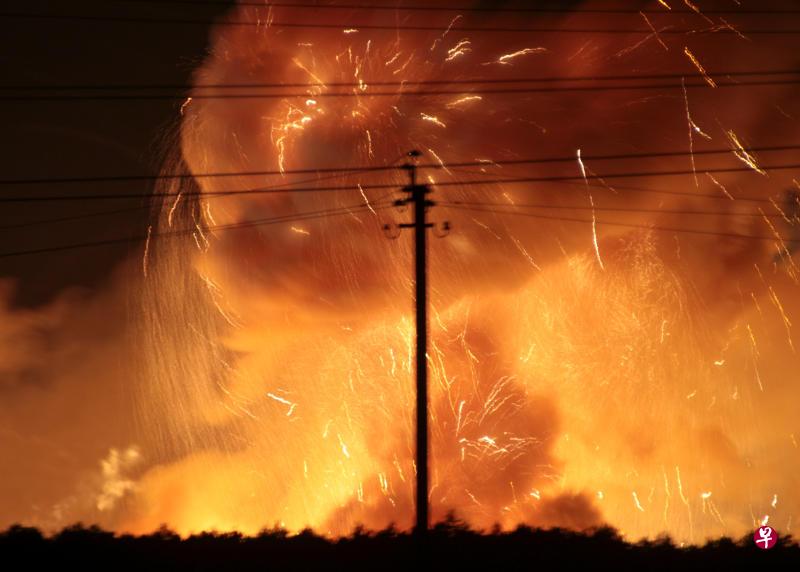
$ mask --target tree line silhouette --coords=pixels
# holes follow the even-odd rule
[[[48,537],[36,528],[15,525],[0,534],[0,569],[49,570],[254,570],[385,570],[431,568],[435,570],[542,570],[548,568],[658,570],[800,570],[800,546],[789,536],[783,536],[772,550],[761,550],[755,546],[750,533],[740,539],[722,538],[708,541],[702,546],[678,546],[667,536],[629,544],[614,528],[603,527],[581,532],[558,529],[544,530],[521,526],[511,531],[495,529],[487,533],[473,530],[451,514],[446,520],[435,525],[424,540],[391,527],[375,532],[357,528],[350,536],[336,539],[325,538],[308,529],[292,536],[281,528],[266,529],[255,536],[245,536],[239,533],[206,532],[183,538],[164,526],[152,534],[135,536],[110,532],[96,526],[74,525]]]

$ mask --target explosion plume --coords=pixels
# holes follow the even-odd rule
[[[797,97],[785,86],[733,89],[726,71],[791,65],[770,37],[746,38],[703,13],[680,16],[682,24],[703,33],[676,35],[658,14],[645,16],[648,34],[490,34],[475,28],[509,26],[509,15],[479,12],[432,14],[442,30],[405,29],[420,19],[401,12],[329,11],[324,30],[280,26],[312,11],[241,3],[213,31],[210,54],[198,68],[163,170],[193,177],[167,180],[157,190],[152,235],[179,231],[185,238],[147,241],[138,304],[136,406],[140,430],[134,453],[117,453],[107,501],[127,500],[112,521],[117,528],[142,533],[165,523],[182,533],[212,529],[254,532],[272,524],[339,535],[357,526],[410,528],[413,514],[413,395],[412,245],[405,233],[391,241],[383,230],[409,218],[391,204],[406,181],[399,167],[408,149],[422,150],[437,204],[429,216],[454,230],[431,244],[431,502],[434,520],[454,511],[478,528],[526,524],[584,529],[607,522],[633,539],[668,532],[683,543],[745,532],[764,520],[789,533],[798,512],[797,339],[796,205],[784,204],[793,171],[769,169],[791,161],[791,150],[751,150],[784,145],[796,132]],[[626,74],[648,76],[676,71],[659,89],[587,91],[580,78]],[[512,16],[534,27],[582,28],[587,16],[576,13]],[[509,79],[558,77],[561,91],[509,89]],[[547,164],[513,163],[528,157],[564,158]],[[629,25],[641,28],[643,15],[632,14]],[[644,154],[652,155],[602,160],[598,156]]]

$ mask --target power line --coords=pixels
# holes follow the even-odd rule
[[[779,241],[778,237],[772,236],[743,234],[720,231],[711,231],[699,229],[690,229],[678,227],[667,227],[663,226],[620,222],[602,220],[582,219],[578,218],[508,211],[499,211],[477,207],[459,206],[450,206],[454,208],[498,214],[507,214],[547,220],[592,224],[608,226],[614,226],[671,232],[703,235],[756,240]],[[800,242],[800,239],[781,239],[782,243],[789,243]]]
[[[368,203],[364,202],[354,206],[282,216],[230,224],[205,227],[205,231],[219,231],[236,230],[285,223],[299,222],[334,216],[344,215],[359,212],[369,212],[391,208],[392,204]],[[191,235],[198,231],[195,229],[151,233],[125,238],[118,238],[23,250],[0,253],[0,258],[7,258],[26,255],[31,255],[122,244],[129,244],[135,242],[145,242],[154,238],[168,238]]]
[[[118,209],[72,215],[67,216],[14,223],[0,226],[0,230],[6,230],[24,228],[41,225],[61,223],[100,217],[110,216],[114,215],[145,210],[151,207],[141,205],[140,206]]]
[[[612,91],[628,90],[677,89],[710,88],[706,81],[681,84],[602,85],[593,86],[539,87],[509,88],[477,88],[445,90],[434,90],[362,92],[326,92],[314,94],[313,98],[350,97],[420,97],[448,95],[495,94],[522,94]],[[124,101],[177,100],[189,98],[193,100],[227,100],[305,98],[311,97],[307,92],[288,93],[224,94],[211,95],[207,94],[188,95],[168,94],[71,94],[49,95],[1,95],[0,101],[14,102],[63,101]],[[800,84],[800,80],[767,80],[732,82],[718,80],[714,82],[717,88],[792,85]]]
[[[515,203],[511,204],[453,201],[436,203],[443,206],[458,205],[512,207],[585,210],[638,212],[645,213],[649,212],[654,213],[738,216],[763,216],[783,218],[784,215],[755,213],[745,213],[718,211],[675,210],[654,209],[650,210],[631,208],[598,207],[533,204]],[[152,209],[152,205],[140,205],[134,207],[79,214],[70,216],[28,221],[0,226],[0,230],[7,230],[93,218],[111,216],[118,214]],[[684,192],[637,187],[615,185],[613,189],[630,190],[646,193],[663,194],[672,194],[694,198],[705,198],[729,201],[729,197],[725,196],[691,192]],[[751,202],[770,203],[769,199],[746,197],[742,198],[736,197],[735,200],[743,202]],[[606,185],[586,182],[592,187],[608,189]],[[565,182],[560,183],[584,187],[584,182]],[[194,196],[185,200],[193,201],[203,197]],[[210,201],[215,197],[209,197]]]
[[[697,170],[671,170],[669,171],[645,171],[612,173],[587,175],[522,177],[473,181],[446,181],[435,183],[429,183],[429,186],[444,187],[485,185],[538,182],[543,183],[569,181],[613,179],[676,176],[696,174]],[[358,186],[304,187],[287,189],[261,188],[240,189],[236,190],[174,193],[163,193],[162,197],[176,197],[180,194],[185,197],[194,196],[210,197],[220,196],[252,195],[295,192],[303,192],[307,193],[386,189],[397,187],[393,182],[385,184],[367,184]],[[144,197],[140,194],[82,194],[80,195],[57,195],[0,197],[0,203],[42,202],[88,200],[118,200]],[[713,173],[751,172],[754,168],[748,167],[719,168],[703,169],[700,172]],[[760,170],[767,171],[784,170],[800,168],[800,163],[792,164],[760,166]]]
[[[464,201],[450,201],[446,202],[436,202],[437,206],[450,207],[459,207],[463,206],[476,207],[492,207],[510,209],[527,208],[561,210],[572,210],[598,212],[622,212],[642,214],[670,214],[733,217],[737,216],[778,218],[785,219],[785,215],[776,213],[723,211],[713,210],[702,211],[686,209],[653,209],[630,207],[612,207],[577,205],[557,205],[521,203],[507,203]],[[508,210],[510,214],[516,211]]]
[[[270,2],[267,6],[264,1],[238,0],[238,5],[247,6],[297,9],[314,8],[312,9],[355,10],[362,9],[371,11],[426,12],[506,13],[517,14],[522,13],[553,14],[631,14],[635,15],[639,13],[667,15],[699,15],[694,10],[677,8],[669,9],[604,9],[568,8],[490,7],[460,6],[452,7],[421,5],[392,5],[345,3],[337,4]],[[117,0],[117,2],[131,4],[169,4],[219,6],[230,6],[229,2],[221,0]],[[702,14],[711,15],[781,15],[800,14],[800,10],[771,10],[767,9],[745,10],[712,10],[702,10]]]
[[[300,174],[340,174],[344,176],[396,170],[395,161],[390,165],[341,167],[329,168],[325,167],[288,170],[243,171],[239,172],[212,172],[191,174],[127,175],[118,176],[23,179],[0,179],[0,185],[59,184],[69,184],[80,183],[175,180],[189,180],[193,179],[262,176],[280,176]],[[504,160],[481,160],[461,162],[453,162],[429,163],[417,165],[417,169],[455,169],[465,167],[508,166],[551,163],[572,162],[576,161],[576,155],[570,156],[531,158]],[[687,151],[661,151],[619,154],[582,154],[582,161],[604,161],[675,157],[725,154],[733,152],[731,148],[718,149]],[[747,153],[758,152],[772,152],[796,150],[800,149],[800,144],[774,146],[756,146],[745,149]],[[294,182],[278,186],[287,186],[299,183]],[[325,179],[311,179],[306,182]]]
[[[587,186],[594,188],[615,192],[619,190],[631,191],[649,194],[661,194],[679,196],[685,197],[691,199],[704,199],[728,201],[733,200],[729,197],[720,193],[703,193],[692,191],[681,191],[662,189],[657,189],[646,187],[614,184],[613,186],[599,182],[593,182],[590,176],[588,180],[562,181],[555,181],[551,184],[566,185],[584,188]],[[770,203],[769,199],[761,197],[734,197],[734,200],[741,202]],[[705,171],[698,170],[697,175]]]
[[[300,88],[321,88],[340,87],[361,89],[363,85],[384,87],[391,86],[397,87],[412,86],[445,85],[544,83],[565,82],[653,80],[691,78],[704,78],[695,69],[685,73],[663,73],[657,74],[581,76],[566,77],[560,76],[526,77],[522,78],[468,79],[404,81],[372,81],[366,78],[362,83],[352,82],[250,83],[170,84],[82,84],[0,85],[0,90],[28,91],[101,90],[174,90],[211,89],[277,89]],[[800,69],[779,69],[777,70],[708,70],[707,75],[713,77],[728,77],[786,75],[800,75]]]
[[[273,22],[257,22],[230,20],[213,21],[204,19],[168,18],[154,18],[134,16],[103,16],[60,14],[37,14],[13,12],[2,12],[0,17],[4,18],[28,20],[53,20],[99,22],[141,23],[148,24],[170,24],[237,27],[254,27],[284,29],[322,29],[343,31],[356,30],[388,31],[453,32],[501,33],[545,33],[614,34],[652,35],[654,30],[647,28],[628,29],[624,28],[556,28],[504,27],[496,26],[492,27],[468,26],[449,27],[448,26],[357,24],[346,25],[317,23]],[[800,33],[800,29],[787,28],[783,29],[767,28],[737,29],[727,26],[716,26],[709,29],[662,29],[658,33],[664,35],[711,33],[720,33],[762,35],[794,35]]]
[[[669,227],[602,220],[590,220],[571,217],[555,216],[533,213],[486,208],[466,203],[449,202],[438,204],[444,207],[503,215],[508,214],[555,221],[572,222],[643,229],[726,237],[774,241],[779,239],[773,236],[752,235],[676,227]],[[352,206],[270,218],[231,224],[207,227],[207,231],[221,231],[242,229],[284,223],[299,222],[333,216],[362,212],[385,210],[392,207],[393,203],[365,202]],[[193,229],[139,235],[134,237],[103,240],[0,253],[0,258],[7,258],[19,256],[58,252],[70,250],[147,241],[153,238],[187,236],[197,231]],[[630,209],[634,212],[651,213],[661,213],[666,212],[647,209]],[[786,243],[798,242],[791,239],[782,240]],[[709,213],[704,214],[733,214],[731,213]],[[665,211],[667,212],[678,213],[678,211]],[[594,210],[604,210],[599,207]],[[550,206],[546,208],[558,208]]]
[[[127,208],[101,211],[53,218],[28,221],[0,226],[0,230],[23,228],[47,224],[53,224],[70,221],[109,216],[125,213],[147,210],[153,209],[153,204],[145,204]],[[312,179],[306,179],[290,183],[275,185],[267,187],[273,189],[290,189],[292,185],[303,184],[325,180],[345,178],[359,173],[356,171],[336,174]],[[192,197],[187,197],[186,201],[195,201],[203,196],[194,196]],[[160,194],[150,195],[150,198],[158,198]],[[209,197],[209,201],[215,197]],[[147,198],[143,196],[140,198]]]

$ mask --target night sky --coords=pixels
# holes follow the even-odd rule
[[[24,3],[25,13],[71,14],[207,20],[209,24],[148,24],[124,22],[3,18],[1,41],[2,85],[43,85],[186,84],[207,49],[210,23],[228,8],[223,1],[209,6],[116,2],[84,2],[72,3],[35,1]],[[0,165],[4,179],[91,177],[158,173],[163,154],[159,141],[172,129],[181,104],[180,99],[118,102],[4,102],[0,109],[4,134]],[[0,210],[0,226],[128,208],[131,212],[60,223],[0,230],[3,252],[144,234],[150,216],[146,199],[90,203],[78,201],[6,204]],[[14,304],[26,306],[41,304],[68,286],[96,286],[130,250],[130,246],[122,245],[44,255],[0,259],[0,276],[15,281]],[[145,182],[121,182],[110,184],[3,186],[2,195],[74,193],[140,193],[146,197],[153,185]]]

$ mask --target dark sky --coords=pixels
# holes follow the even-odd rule
[[[0,62],[2,85],[137,84],[185,84],[207,48],[208,25],[193,25],[34,19],[1,17]],[[152,101],[2,102],[0,116],[3,132],[0,170],[3,179],[15,179],[147,174],[158,170],[160,151],[158,143],[177,116],[180,101],[156,100]],[[138,200],[117,200],[105,202],[7,203],[0,208],[0,227],[95,212],[134,208],[127,213],[18,228],[0,228],[0,251],[4,252],[105,239],[141,235],[146,228],[148,212]],[[15,304],[28,306],[42,303],[66,287],[96,285],[131,248],[121,245],[0,259],[0,279],[17,279]],[[209,6],[112,1],[84,2],[27,2],[15,6],[17,12],[79,15],[136,16],[159,18],[210,20],[227,9],[224,2]],[[147,193],[150,183],[119,183],[23,186],[2,185],[0,195],[83,193]]]

